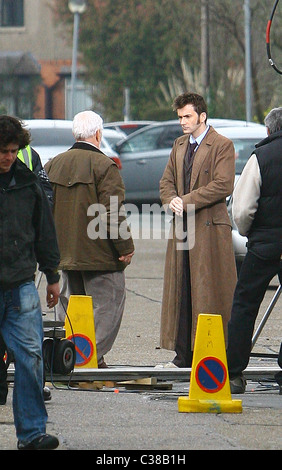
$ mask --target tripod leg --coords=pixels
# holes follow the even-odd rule
[[[281,371],[274,375],[275,379],[279,386],[279,394],[282,395],[282,370]],[[281,342],[280,349],[278,357],[278,364],[281,369],[282,369],[282,343]]]
[[[276,291],[276,292],[271,301],[259,325],[256,331],[253,336],[252,341],[252,348],[253,348],[263,328],[273,309],[278,300],[281,293],[281,284],[280,284]]]

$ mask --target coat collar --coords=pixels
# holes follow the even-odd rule
[[[270,142],[278,138],[281,138],[282,136],[282,130],[275,132],[274,133],[269,135],[254,146],[257,148],[258,148],[269,143]]]
[[[76,149],[85,150],[89,151],[98,152],[102,154],[104,153],[97,147],[86,142],[80,141],[77,142],[75,142],[71,149]]]
[[[17,158],[15,164],[13,175],[9,184],[9,189],[11,189],[15,187],[21,187],[32,184],[37,181],[37,178],[33,172],[27,168],[27,166],[21,161]]]

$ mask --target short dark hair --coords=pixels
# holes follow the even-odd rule
[[[189,104],[193,105],[194,109],[197,113],[199,115],[204,112],[205,112],[208,117],[207,107],[206,103],[204,99],[201,95],[194,93],[184,93],[175,98],[175,99],[173,103],[173,110],[175,111],[178,109],[180,109]]]
[[[14,117],[6,115],[0,115],[0,146],[4,147],[11,143],[18,144],[20,149],[25,148],[30,142],[31,138],[30,134],[28,130],[24,128],[22,122],[18,119]]]

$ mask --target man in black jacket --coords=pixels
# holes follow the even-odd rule
[[[14,417],[19,449],[51,449],[57,447],[59,443],[56,437],[46,434],[47,414],[43,397],[43,376],[42,343],[43,336],[42,315],[39,296],[34,283],[34,276],[38,262],[39,269],[45,273],[47,280],[47,306],[52,309],[57,303],[59,294],[59,276],[57,272],[59,261],[59,253],[52,213],[46,196],[37,177],[17,157],[18,150],[29,144],[30,136],[17,119],[9,116],[0,116],[0,312],[0,331],[7,346],[15,360],[15,372],[13,402]]]
[[[28,144],[24,149],[20,149],[17,156],[27,166],[38,178],[50,204],[52,208],[53,202],[53,193],[51,185],[48,177],[43,167],[39,154]],[[6,351],[6,346],[0,332],[0,405],[5,405],[8,392],[7,375],[7,366],[5,361]],[[51,393],[48,387],[44,387],[43,391],[44,395],[44,400],[48,402],[51,398]]]
[[[234,295],[231,317],[228,327],[228,343],[227,356],[231,389],[231,393],[244,393],[246,384],[243,375],[243,371],[248,365],[252,344],[252,335],[259,308],[269,284],[273,277],[278,274],[281,284],[282,274],[281,259],[282,233],[282,108],[275,108],[266,116],[265,123],[269,136],[256,145],[256,149],[248,161],[234,190],[233,199],[233,216],[240,234],[248,237],[247,253],[241,269]],[[282,359],[278,358],[279,365]]]

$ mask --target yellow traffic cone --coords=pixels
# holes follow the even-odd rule
[[[69,300],[66,319],[65,323],[66,337],[70,340],[74,342],[76,351],[76,360],[75,367],[84,368],[98,368],[95,332],[92,297],[90,296],[71,295]]]
[[[178,398],[178,412],[185,412],[242,413],[242,400],[232,400],[231,395],[226,355],[222,319],[221,315],[200,314],[198,319],[192,366],[190,381],[189,396]]]

